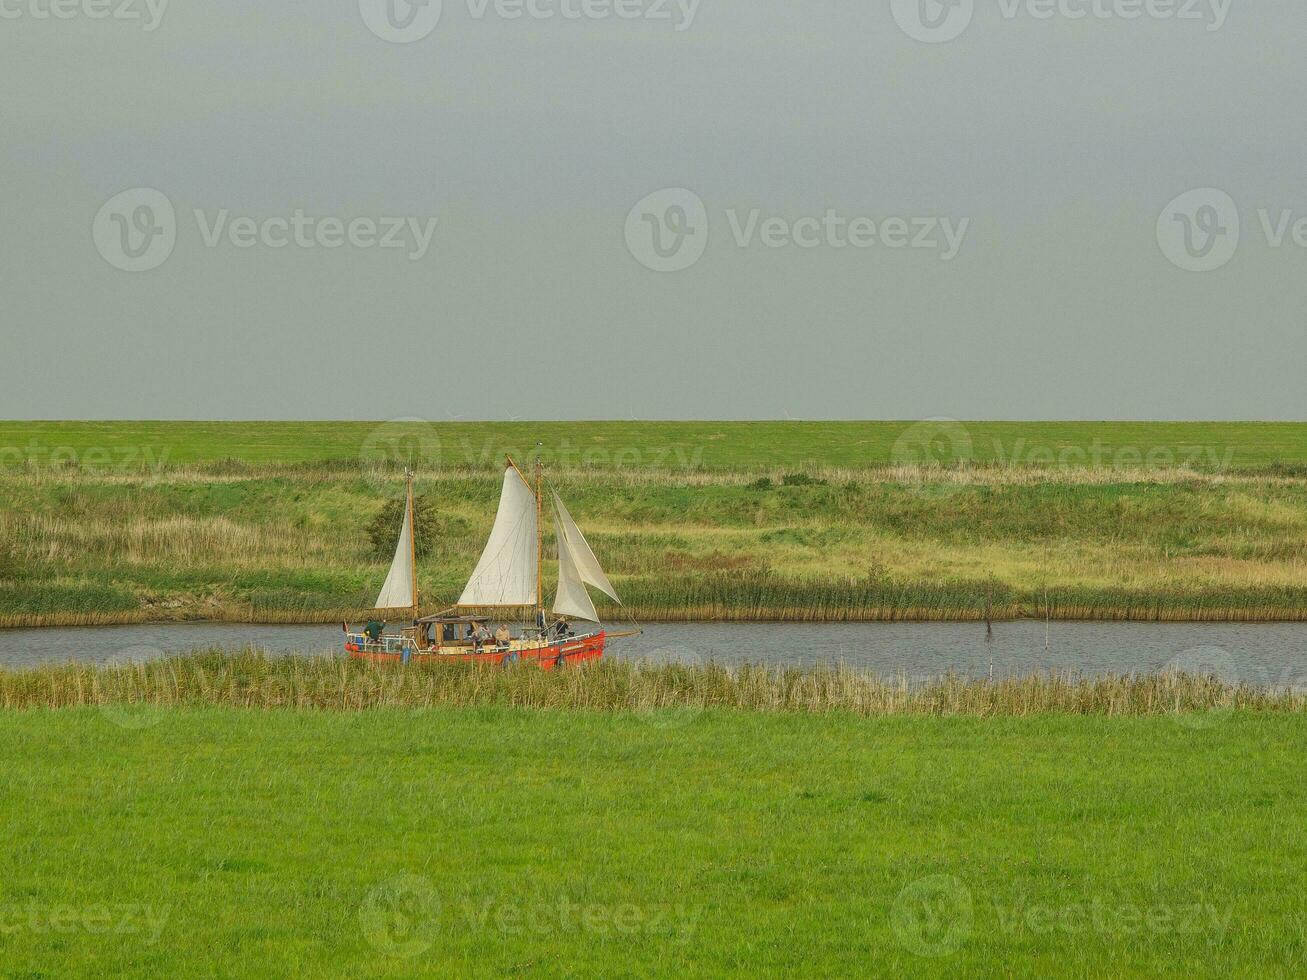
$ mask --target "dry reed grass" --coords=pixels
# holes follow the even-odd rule
[[[873,464],[863,467],[840,467],[812,463],[799,468],[806,477],[835,485],[901,484],[908,486],[1032,486],[1050,483],[1095,486],[1124,484],[1153,485],[1197,484],[1216,486],[1292,486],[1307,483],[1307,474],[1259,469],[1202,470],[1182,466],[1160,467],[1114,465],[1046,465],[1015,463],[977,462],[950,466]],[[150,486],[198,483],[221,485],[257,479],[361,478],[380,485],[393,484],[398,492],[404,481],[402,471],[394,467],[378,468],[350,461],[303,463],[219,463],[172,465],[141,471],[111,471],[68,469],[10,470],[0,473],[3,479],[34,488],[86,485],[87,481],[114,486]],[[622,487],[657,486],[744,486],[766,477],[778,485],[797,468],[792,465],[719,468],[691,467],[657,467],[553,466],[549,472],[550,481],[560,486],[571,484]],[[481,479],[496,481],[500,475],[499,460],[489,466],[416,466],[414,475],[421,484],[435,484]]]
[[[116,666],[77,664],[0,672],[0,708],[7,710],[56,709],[118,705],[338,711],[490,707],[617,712],[722,709],[759,712],[848,713],[867,717],[900,715],[1006,717],[1063,714],[1121,717],[1200,714],[1229,711],[1307,712],[1307,693],[1230,686],[1214,677],[1173,673],[1092,678],[1053,674],[989,682],[946,676],[925,684],[876,677],[845,667],[782,668],[745,665],[659,665],[611,660],[563,672],[448,665],[379,668],[338,658],[316,657],[271,658],[249,651],[236,654],[215,652]]]

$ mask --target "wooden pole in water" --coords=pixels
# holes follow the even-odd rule
[[[1051,607],[1049,602],[1048,579],[1047,577],[1048,573],[1049,553],[1047,545],[1046,552],[1044,582],[1044,597],[1046,630],[1045,645],[1045,652],[1048,653],[1050,648],[1051,616]]]
[[[993,643],[992,612],[992,580],[987,588],[985,606],[986,638],[987,643]]]
[[[994,639],[992,624],[992,578],[987,588],[985,608],[986,628],[986,641],[989,652],[989,682],[993,683],[994,665],[992,644]]]

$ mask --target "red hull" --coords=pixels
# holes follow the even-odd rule
[[[479,653],[409,653],[407,663],[478,663],[493,666],[501,666],[517,664],[534,665],[543,670],[553,670],[560,667],[573,665],[602,657],[606,638],[606,632],[573,638],[536,648],[507,651],[486,651]],[[405,655],[397,652],[370,652],[353,643],[346,643],[346,649],[351,659],[381,664],[401,664],[405,662]]]

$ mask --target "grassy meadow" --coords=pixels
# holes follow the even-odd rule
[[[492,523],[503,456],[528,462],[538,439],[550,483],[564,496],[622,593],[629,613],[641,619],[980,619],[988,601],[996,617],[1260,620],[1307,618],[1307,424],[968,423],[936,426],[906,423],[29,423],[0,422],[0,625],[87,624],[173,619],[325,622],[360,614],[374,599],[388,564],[368,540],[367,525],[403,489],[398,463],[413,461],[421,493],[437,513],[432,551],[419,564],[420,585],[429,611],[454,602]]]
[[[41,422],[0,420],[0,467],[76,465],[91,462],[101,467],[142,468],[157,464],[358,462],[411,451],[418,464],[459,468],[497,466],[506,452],[526,460],[540,442],[546,461],[568,468],[737,471],[819,467],[858,469],[892,465],[914,441],[953,436],[966,441],[956,452],[980,463],[1017,464],[1063,461],[1071,465],[1179,465],[1246,470],[1282,466],[1307,468],[1307,423],[1187,422],[972,422],[939,424],[884,421],[653,422],[649,421],[493,422],[395,420],[391,422]]]
[[[331,976],[935,976],[1032,975],[1289,976],[1307,969],[1303,884],[1307,715],[1239,709],[1200,717],[1075,715],[863,717],[847,712],[532,709],[486,706],[342,711],[196,706],[105,706],[0,711],[0,764],[7,777],[0,812],[10,843],[0,854],[0,971],[6,975]]]

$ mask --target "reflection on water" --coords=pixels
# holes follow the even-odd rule
[[[1155,671],[1177,666],[1261,686],[1307,688],[1307,623],[1261,624],[1171,624],[1019,621],[995,624],[993,643],[986,643],[983,623],[772,624],[768,623],[651,624],[643,635],[611,641],[609,656],[685,662],[752,662],[798,665],[841,662],[886,676],[924,679],[952,671],[981,679],[989,674],[991,661],[996,679],[1055,670],[1092,674]],[[214,647],[233,649],[252,645],[275,655],[291,652],[340,654],[342,637],[338,627],[211,624],[175,624],[118,627],[0,630],[0,667],[76,661],[102,662]]]

